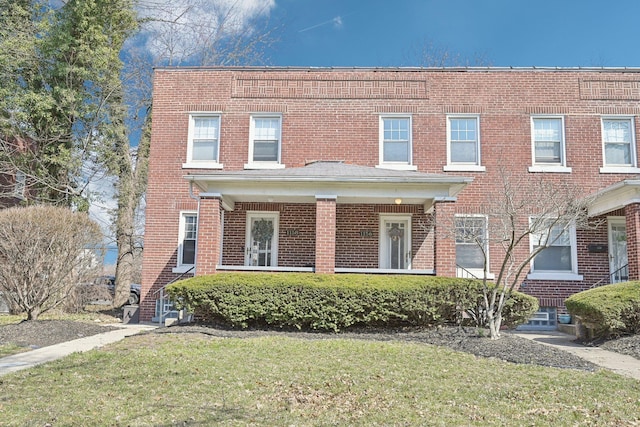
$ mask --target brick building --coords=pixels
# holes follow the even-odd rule
[[[141,319],[153,318],[158,289],[175,278],[229,271],[296,271],[322,273],[363,272],[456,276],[483,269],[473,249],[437,231],[439,221],[466,216],[488,230],[484,193],[496,188],[501,168],[520,178],[537,177],[575,184],[584,196],[597,195],[589,209],[590,216],[603,220],[597,229],[571,230],[523,276],[522,290],[539,298],[541,307],[550,313],[563,312],[565,297],[598,284],[639,278],[640,211],[638,151],[636,146],[640,95],[640,69],[483,69],[235,68],[160,68],[155,71],[153,118],[142,286]],[[498,268],[497,248],[489,244],[489,274]]]

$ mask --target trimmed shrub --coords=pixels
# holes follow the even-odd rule
[[[594,338],[606,338],[629,334],[640,334],[640,282],[624,282],[600,287],[574,294],[565,301],[565,305],[571,314],[579,319],[582,324],[593,331]]]
[[[266,327],[337,332],[353,326],[364,327],[430,326],[440,324],[454,324],[459,322],[461,309],[477,306],[482,282],[461,279],[426,276],[349,274],[321,275],[305,273],[219,273],[214,275],[196,277],[176,282],[167,287],[167,291],[180,308],[185,307],[194,313],[197,320],[203,323],[222,324],[235,328]],[[537,308],[537,301],[532,297],[514,292],[513,299],[505,311],[505,324],[513,324],[527,320]]]

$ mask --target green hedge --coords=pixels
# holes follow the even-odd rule
[[[274,327],[288,329],[328,331],[340,331],[352,326],[386,327],[393,326],[427,326],[439,324],[456,323],[459,319],[459,307],[471,308],[477,306],[482,282],[476,281],[428,276],[346,274],[325,275],[298,273],[219,273],[211,276],[199,276],[177,282],[168,286],[167,290],[173,300],[194,313],[197,321],[204,323],[224,324],[236,328],[261,327]],[[505,309],[505,326],[526,321],[537,309],[537,299],[520,293],[515,293]]]
[[[628,334],[640,334],[640,282],[626,282],[599,287],[575,294],[565,300],[565,305],[571,314],[580,319],[581,323],[593,330],[594,338],[603,338]]]

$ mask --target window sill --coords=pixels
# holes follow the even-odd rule
[[[417,166],[413,165],[403,164],[398,164],[382,163],[384,164],[379,164],[375,166],[376,168],[383,169],[397,170],[406,171],[417,171]]]
[[[215,162],[191,162],[189,163],[183,163],[182,166],[183,169],[223,169],[223,164]]]
[[[461,164],[451,164],[443,167],[443,171],[450,171],[473,172],[485,172],[487,167],[481,165]]]
[[[276,163],[270,163],[266,162],[264,163],[248,163],[244,164],[244,169],[254,170],[265,169],[283,169],[286,167],[284,164]]]
[[[640,173],[640,168],[632,167],[616,167],[606,166],[600,168],[600,173],[623,173],[636,174]]]
[[[172,273],[177,273],[181,274],[189,272],[194,274],[195,270],[194,265],[184,265],[176,267],[172,268]]]
[[[572,173],[572,168],[564,166],[558,165],[533,165],[528,168],[528,171],[532,173]]]
[[[541,272],[535,273],[535,272],[527,275],[527,280],[540,280],[563,281],[582,281],[584,276],[577,274],[573,273],[561,272]]]
[[[473,278],[481,280],[484,278],[485,274],[482,269],[470,269],[456,268],[456,277],[461,278],[469,278],[469,275],[473,276]],[[495,280],[495,275],[491,273],[487,272],[486,277],[487,280]]]

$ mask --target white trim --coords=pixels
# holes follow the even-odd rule
[[[450,165],[445,165],[443,168],[444,171],[467,172],[486,172],[486,167],[481,165],[461,164],[452,164]]]
[[[405,214],[388,214],[380,214],[379,219],[379,264],[378,262],[379,269],[392,271],[396,270],[381,266],[386,265],[386,261],[388,254],[388,249],[385,244],[386,229],[385,224],[388,221],[402,222],[406,221],[407,224],[405,246],[405,254],[408,258],[408,262],[406,262],[406,270],[411,270],[413,254],[412,253],[412,216]]]
[[[566,151],[565,123],[564,116],[560,115],[531,115],[530,121],[532,166],[529,168],[529,172],[557,172],[564,173],[571,172],[571,168],[567,168]],[[560,162],[536,162],[535,143],[535,120],[560,120]]]
[[[364,273],[373,274],[399,274],[422,275],[435,275],[435,270],[431,269],[417,269],[413,270],[409,269],[392,269],[370,268],[335,268],[335,273],[351,273],[366,274]]]
[[[542,270],[536,271],[534,268],[534,264],[535,256],[530,263],[530,272],[526,278],[533,280],[582,280],[582,275],[578,274],[577,244],[576,229],[575,224],[571,223],[564,231],[569,233],[569,240],[571,255],[571,271],[567,270],[561,270],[557,271],[553,270]],[[534,240],[540,233],[531,233],[529,236],[529,242],[530,252],[533,252]],[[534,217],[529,217],[529,223]],[[545,230],[548,232],[551,230],[547,229]],[[549,247],[553,245],[546,245]],[[549,218],[552,220],[555,218]]]
[[[179,225],[177,254],[176,267],[172,271],[176,273],[183,273],[195,266],[195,261],[197,258],[197,247],[199,226],[198,222],[199,218],[198,212],[193,210],[181,210],[179,213]],[[196,220],[196,237],[195,241],[194,264],[182,264],[183,252],[183,244],[185,236],[186,218],[188,216],[195,216]]]
[[[413,166],[413,130],[412,115],[404,113],[381,113],[378,120],[379,126],[379,163],[376,167],[388,169],[403,170],[418,170],[410,168]],[[406,119],[408,122],[408,138],[407,161],[403,162],[385,161],[384,158],[384,119]]]
[[[219,163],[220,147],[220,130],[222,122],[222,118],[220,113],[210,112],[191,112],[189,115],[188,129],[187,146],[186,162],[182,164],[182,168],[202,168],[221,169],[223,165]],[[217,127],[215,159],[198,161],[199,160],[193,160],[193,144],[195,124],[195,118],[216,118],[218,123]]]
[[[484,253],[486,258],[485,261],[487,268],[487,272],[483,271],[483,268],[469,268],[463,267],[459,269],[463,272],[467,271],[478,278],[494,279],[495,275],[490,273],[490,262],[489,239],[489,217],[484,214],[467,214],[461,213],[454,215],[454,227],[457,232],[457,227],[455,227],[455,220],[458,218],[480,218],[484,219],[484,234],[485,244]],[[457,258],[456,261],[456,277],[465,277],[458,275]],[[456,240],[455,244],[456,248],[458,244]],[[457,240],[457,233],[454,239]]]
[[[627,115],[603,115],[600,120],[601,126],[601,143],[603,166],[600,170],[601,173],[638,173],[637,162],[637,156],[635,130],[635,117]],[[630,154],[631,164],[626,165],[622,164],[616,164],[608,165],[606,161],[605,137],[604,124],[605,121],[628,121],[630,124]]]
[[[610,280],[606,283],[612,282],[612,276],[618,268],[622,268],[623,266],[618,267],[618,265],[616,265],[616,261],[618,261],[614,255],[614,244],[613,239],[612,226],[624,226],[626,234],[626,218],[623,216],[607,216],[607,238],[608,246],[609,270],[609,278]],[[628,245],[625,244],[626,248],[625,249],[627,261],[628,266]]]
[[[617,167],[608,166],[604,166],[599,169],[599,172],[604,174],[609,173],[615,174],[619,173],[626,174],[636,174],[640,173],[640,168],[634,167],[627,167],[623,166]]]
[[[442,169],[446,171],[471,171],[484,172],[485,168],[482,166],[481,157],[481,147],[480,124],[480,115],[476,114],[450,114],[446,116],[446,138],[447,160],[447,165]],[[473,119],[475,123],[476,141],[475,139],[476,157],[475,162],[453,162],[451,158],[451,121],[456,119]]]
[[[417,171],[417,166],[413,165],[404,164],[384,163],[385,164],[380,164],[375,166],[376,168],[385,169],[396,170],[413,171]]]
[[[314,272],[315,269],[312,267],[284,267],[272,266],[268,267],[254,266],[225,265],[224,265],[217,265],[215,270],[238,271],[263,271],[286,272]]]
[[[539,164],[537,165],[529,166],[528,171],[532,173],[572,173],[572,168],[570,167],[563,166],[557,165],[558,166],[551,165],[547,165]]]
[[[284,164],[272,162],[255,162],[251,163],[245,163],[244,165],[244,169],[250,170],[269,169],[283,169],[286,167]]]
[[[248,152],[248,161],[245,165],[245,169],[271,169],[284,168],[284,165],[281,165],[282,153],[282,133],[283,117],[282,113],[252,113],[250,116],[249,143]],[[278,119],[278,130],[276,135],[278,142],[277,153],[277,157],[275,161],[253,161],[254,151],[255,127],[255,119]]]
[[[194,265],[181,265],[183,266],[173,267],[172,269],[172,273],[176,273],[181,274],[189,272],[191,269],[190,273],[195,273],[195,270]]]
[[[260,218],[271,219],[273,222],[273,235],[271,243],[271,265],[263,268],[269,269],[278,266],[278,252],[279,220],[279,211],[247,211],[246,214],[245,237],[245,266],[254,268],[259,266],[252,266],[248,265],[250,259],[248,251],[250,249],[251,241],[251,223],[253,218]]]
[[[527,275],[527,280],[534,280],[557,281],[583,281],[583,275],[573,273],[561,272],[550,272],[538,273],[532,272]]]

